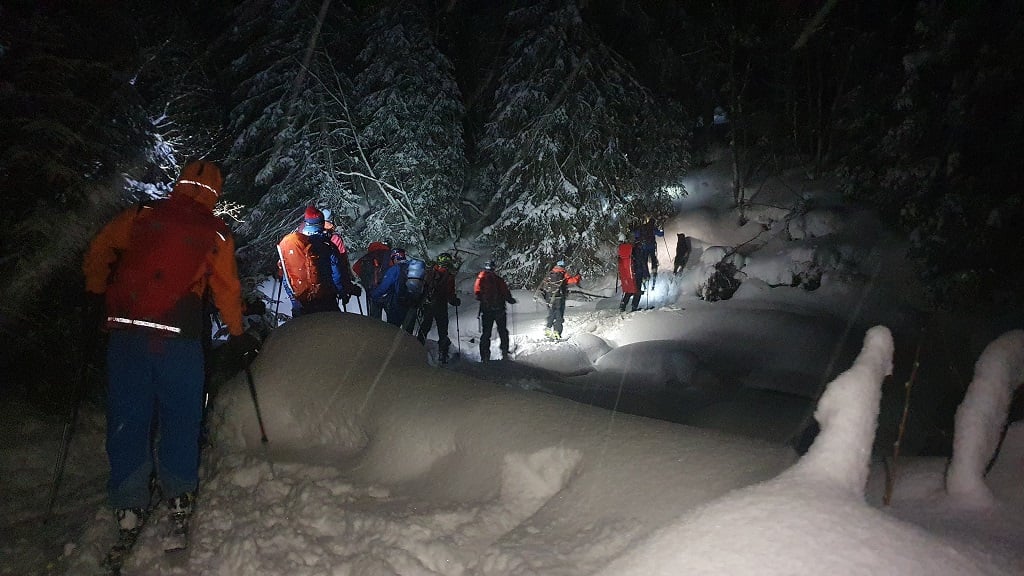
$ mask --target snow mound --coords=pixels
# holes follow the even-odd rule
[[[593,372],[594,366],[589,355],[594,351],[591,340],[584,340],[583,343],[586,348],[580,346],[579,341],[571,339],[567,342],[553,342],[543,341],[532,346],[520,344],[517,353],[516,361],[531,366],[545,369],[563,376],[578,376]]]
[[[685,349],[680,342],[669,340],[657,340],[623,345],[607,353],[597,361],[596,367],[605,376],[614,376],[616,380],[628,387],[655,388],[659,387],[679,391],[693,391],[714,392],[720,385],[718,378],[703,366],[697,355]]]
[[[591,363],[598,362],[596,361],[614,348],[609,343],[600,337],[588,332],[581,332],[571,336],[570,341],[582,351],[587,356]]]
[[[772,476],[794,461],[787,447],[610,411],[537,392],[493,385],[459,372],[427,366],[422,345],[393,326],[349,314],[319,314],[295,319],[273,333],[252,369],[270,443],[261,449],[253,404],[244,377],[228,383],[216,400],[214,431],[217,454],[208,486],[225,499],[209,502],[210,515],[238,494],[256,494],[255,508],[272,510],[244,527],[213,524],[230,543],[225,564],[243,565],[253,538],[283,539],[279,544],[346,567],[358,545],[373,550],[361,560],[399,557],[441,573],[514,574],[579,573],[580,562],[590,562],[592,573],[635,541],[692,508],[732,490]],[[363,522],[358,502],[389,500],[432,503],[424,508],[411,504],[401,519]],[[344,511],[345,522],[329,521],[330,508]],[[303,483],[312,462],[320,481]],[[350,573],[378,573],[370,563]],[[558,551],[538,558],[538,549]],[[501,371],[500,362],[486,367]]]
[[[835,574],[854,575],[896,574],[913,576],[1006,575],[1020,573],[1021,566],[1008,557],[974,547],[969,542],[933,533],[868,506],[863,498],[877,418],[881,384],[892,368],[893,341],[888,329],[876,326],[867,333],[862,350],[851,368],[830,382],[814,413],[822,430],[805,456],[797,464],[773,480],[735,492],[690,513],[610,565],[601,575],[617,576],[667,574],[676,572],[671,567],[685,566],[687,575],[711,575],[758,574],[767,576]]]

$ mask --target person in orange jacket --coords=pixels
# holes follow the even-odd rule
[[[210,295],[236,344],[243,333],[241,287],[237,271],[234,241],[225,223],[212,213],[224,181],[218,166],[206,160],[187,163],[168,198],[127,208],[104,227],[92,241],[83,263],[87,294],[94,306],[105,305],[104,325],[109,332],[108,351],[107,451],[110,467],[108,494],[122,537],[131,540],[143,526],[150,503],[150,479],[154,466],[151,445],[157,445],[156,477],[170,509],[172,538],[186,538],[198,479],[199,443],[203,405],[204,363],[202,344],[206,294]],[[156,442],[151,429],[155,408],[159,429]]]

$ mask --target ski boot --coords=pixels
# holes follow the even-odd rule
[[[119,574],[122,566],[127,558],[139,537],[147,518],[147,511],[141,508],[127,508],[114,511],[118,526],[118,538],[116,542],[107,553],[102,562],[102,566],[114,574]]]
[[[168,500],[169,517],[171,526],[164,543],[165,552],[187,549],[188,543],[190,523],[193,511],[194,494],[188,492]]]

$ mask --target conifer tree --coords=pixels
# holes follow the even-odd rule
[[[344,95],[351,90],[343,65],[349,55],[352,15],[340,2],[331,4],[312,1],[289,3],[255,0],[237,8],[231,34],[224,41],[225,50],[238,49],[242,52],[232,59],[231,77],[239,79],[231,100],[237,103],[230,113],[230,129],[234,141],[229,154],[227,191],[250,207],[239,230],[247,245],[239,252],[244,264],[267,269],[274,258],[274,246],[281,236],[297,227],[304,206],[311,203],[331,208],[336,222],[344,228],[360,216],[359,206],[346,181],[337,176],[347,167],[345,150],[352,136]]]
[[[849,189],[855,196],[872,201],[891,222],[900,224],[908,235],[935,305],[960,307],[1007,300],[1024,288],[1024,277],[1019,266],[1005,266],[1024,250],[1024,239],[1018,231],[1024,219],[1024,179],[1020,174],[1018,149],[1006,143],[1019,141],[1024,131],[1024,107],[1017,96],[1024,87],[1024,9],[1017,2],[996,2],[983,8],[969,3],[919,3],[909,49],[902,59],[903,83],[887,102],[882,133],[870,136],[876,144],[866,155],[849,159],[846,173],[851,176]]]
[[[355,80],[359,127],[356,142],[356,162],[350,174],[362,191],[369,209],[366,234],[369,240],[387,238],[426,251],[427,245],[451,238],[459,232],[459,219],[454,217],[465,177],[466,163],[461,123],[464,111],[451,63],[435,45],[423,14],[414,3],[402,0],[383,7],[366,27],[367,42],[359,56],[360,71]]]
[[[682,112],[669,102],[659,102],[636,81],[628,63],[606,47],[583,21],[575,3],[539,1],[512,11],[508,23],[518,34],[508,53],[494,98],[495,108],[480,145],[487,167],[478,187],[494,194],[487,213],[499,215],[495,224],[486,229],[484,238],[492,243],[510,280],[526,284],[554,260],[567,256],[585,273],[609,268],[608,246],[633,219],[666,213],[670,200],[663,186],[684,172],[688,162]]]

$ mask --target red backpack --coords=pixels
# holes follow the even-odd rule
[[[190,292],[197,280],[208,256],[214,248],[219,234],[225,237],[228,232],[226,225],[203,206],[186,197],[173,197],[150,206],[141,206],[131,229],[129,247],[120,257],[113,279],[106,292],[107,308],[111,315],[124,318],[169,321],[168,315],[179,301]]]
[[[480,290],[479,299],[482,309],[499,310],[503,308],[506,301],[506,296],[507,286],[499,276],[489,270],[484,270],[479,273],[479,288]]]
[[[316,299],[322,288],[322,282],[319,276],[318,265],[318,257],[313,248],[313,244],[308,236],[293,232],[284,237],[278,245],[278,250],[285,276],[294,298],[302,303],[308,303]]]

